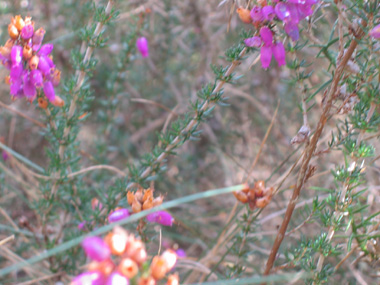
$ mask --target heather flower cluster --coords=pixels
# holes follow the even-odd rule
[[[268,205],[271,200],[273,193],[273,187],[265,187],[265,182],[261,180],[255,183],[253,188],[246,187],[248,188],[241,190],[243,191],[233,192],[233,193],[237,200],[243,203],[244,204],[248,203],[249,206],[252,211],[255,207],[259,208],[263,208]]]
[[[8,27],[8,33],[10,37],[7,41],[4,46],[0,47],[0,58],[1,62],[10,72],[6,79],[6,83],[10,85],[10,93],[13,99],[25,97],[31,102],[38,98],[39,107],[46,108],[49,100],[54,106],[63,106],[64,102],[60,97],[55,94],[55,89],[60,83],[61,72],[56,68],[51,55],[53,48],[53,44],[42,44],[45,33],[44,28],[35,29],[34,21],[29,17],[22,18],[20,15],[13,17]]]
[[[115,227],[113,231],[107,235],[103,239],[99,237],[88,237],[81,243],[86,255],[93,261],[87,267],[87,271],[79,275],[73,279],[71,285],[126,285],[130,284],[130,280],[133,280],[133,284],[144,285],[155,285],[159,280],[163,280],[167,276],[166,285],[179,285],[179,278],[177,274],[173,274],[167,275],[174,267],[177,261],[177,255],[175,251],[169,249],[164,251],[160,256],[154,256],[149,266],[148,257],[144,243],[140,240],[135,238],[132,234],[128,234],[125,230],[119,227]]]
[[[281,22],[286,33],[293,41],[297,41],[299,38],[299,30],[298,25],[300,21],[313,14],[313,6],[318,3],[318,0],[290,0],[284,1],[274,0],[269,2],[265,1],[257,1],[259,5],[256,5],[250,10],[238,7],[237,12],[240,18],[244,23],[251,24],[256,27],[257,31],[255,36],[250,38],[245,39],[245,44],[249,47],[253,47],[260,48],[260,56],[263,69],[264,68],[269,68],[273,55],[279,66],[285,65],[286,52],[283,44],[275,30],[276,24]]]
[[[163,196],[161,195],[155,198],[154,198],[153,194],[153,190],[149,188],[145,189],[139,188],[135,193],[128,191],[127,195],[127,199],[128,203],[131,207],[133,213],[137,213],[143,210],[147,210],[162,204],[163,200]],[[172,226],[174,220],[172,216],[168,212],[164,211],[158,211],[147,215],[146,218],[149,222],[154,223],[158,223],[165,226]]]

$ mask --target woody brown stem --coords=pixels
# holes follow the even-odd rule
[[[350,45],[336,68],[332,82],[329,90],[327,93],[326,98],[327,102],[324,107],[315,132],[305,150],[305,154],[301,163],[301,167],[293,193],[288,205],[284,218],[284,219],[278,232],[265,267],[264,275],[269,275],[274,263],[277,254],[283,240],[298,199],[302,188],[306,179],[305,180],[310,161],[313,155],[320,137],[324,128],[330,113],[335,95],[338,89],[340,80],[342,76],[344,69],[356,48],[358,44],[357,40],[360,40],[364,35],[364,31],[360,29],[356,34],[356,38],[351,41]],[[367,23],[364,21],[363,26],[365,27]]]

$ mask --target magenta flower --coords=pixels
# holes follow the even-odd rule
[[[263,67],[265,69],[269,67],[271,62],[272,56],[272,46],[269,46],[265,45],[261,47],[260,56],[261,61],[262,65],[262,69]]]
[[[244,40],[244,43],[247,45],[245,46],[252,47],[260,47],[262,43],[261,38],[257,36],[253,36],[255,37],[248,38]]]
[[[271,30],[267,27],[265,26],[260,29],[260,34],[261,38],[264,43],[264,45],[271,46],[273,41],[273,34]]]
[[[44,45],[43,45],[40,49],[37,54],[41,56],[45,56],[50,55],[50,54],[52,51],[54,47],[53,44],[46,44]]]
[[[369,34],[372,38],[379,39],[380,37],[380,24],[376,26],[369,32]]]
[[[43,78],[42,73],[37,69],[35,69],[30,72],[30,79],[32,83],[34,86],[39,88],[43,86]]]
[[[113,223],[124,219],[129,217],[129,211],[126,209],[120,209],[111,213],[108,217],[108,219],[109,223]]]
[[[33,25],[29,24],[29,25],[24,26],[21,31],[21,37],[25,40],[27,40],[33,37],[34,32],[34,28]]]
[[[181,258],[185,258],[187,256],[185,250],[184,250],[181,248],[180,248],[176,250],[176,253],[177,257]]]
[[[93,237],[88,237],[83,240],[82,245],[83,248],[87,256],[93,260],[98,261],[103,261],[109,258],[111,254],[109,247],[107,245],[101,238],[95,236]]]
[[[145,37],[141,37],[137,39],[136,44],[137,48],[143,57],[148,57],[149,55],[149,51],[148,42],[146,38]]]
[[[2,158],[5,162],[6,161],[9,159],[9,156],[7,152],[3,150],[2,153]]]
[[[37,51],[40,47],[44,37],[45,33],[46,33],[44,29],[42,28],[41,28],[34,32],[34,34],[32,40],[33,45],[32,47],[33,51]]]
[[[272,21],[274,19],[275,15],[275,13],[273,7],[269,5],[262,7],[262,12],[264,19],[268,21]]]
[[[43,85],[43,90],[45,94],[45,95],[50,102],[53,102],[55,98],[55,92],[54,87],[51,81],[45,81]]]
[[[84,230],[85,228],[86,221],[79,223],[77,227],[79,230]]]
[[[11,60],[13,65],[20,65],[22,60],[22,54],[23,48],[21,46],[15,45],[14,45],[11,50]]]
[[[129,281],[128,278],[127,278],[119,273],[120,272],[112,272],[114,273],[110,274],[106,282],[106,285],[129,285]]]
[[[278,63],[278,66],[286,65],[285,56],[286,58],[286,52],[284,47],[282,43],[283,42],[278,41],[274,46],[273,44],[272,51],[275,58]]]
[[[147,215],[146,218],[149,222],[153,223],[157,223],[166,226],[172,226],[174,219],[168,212],[164,211],[158,211]]]
[[[264,18],[261,7],[255,6],[254,6],[250,12],[250,15],[253,22],[259,22],[263,21]]]
[[[71,285],[104,285],[106,281],[106,279],[105,277],[101,272],[97,271],[93,271],[91,272],[85,272],[79,275],[73,279]]]
[[[53,105],[62,106],[64,103],[62,99],[55,95],[54,87],[58,86],[60,82],[60,71],[56,68],[51,56],[53,48],[53,44],[46,44],[41,46],[45,34],[45,30],[41,28],[35,31],[33,22],[30,17],[26,17],[24,22],[20,16],[16,16],[16,19],[12,19],[11,26],[15,28],[17,33],[10,33],[11,38],[6,42],[4,46],[0,47],[0,62],[10,71],[9,75],[10,93],[13,98],[20,98],[25,97],[31,102],[38,96],[45,96]],[[19,27],[14,26],[13,21],[21,22],[23,26],[20,32]],[[56,101],[60,99],[59,104]]]
[[[282,2],[276,4],[275,9],[276,16],[281,20],[285,21],[285,20],[289,19],[290,15],[290,13],[288,9],[288,5],[286,3]]]
[[[29,72],[25,70],[24,72],[23,79],[23,90],[26,97],[32,99],[36,96],[36,89],[34,84],[32,83]]]
[[[299,30],[297,25],[291,22],[284,24],[284,29],[285,31],[293,41],[297,41],[299,38]]]

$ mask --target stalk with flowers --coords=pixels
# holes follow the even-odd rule
[[[4,122],[0,143],[4,159],[0,163],[1,202],[0,245],[0,280],[6,284],[61,283],[68,284],[188,284],[208,282],[249,284],[298,282],[302,284],[345,283],[375,284],[378,280],[379,232],[377,176],[379,124],[379,1],[321,0],[190,1],[181,3],[172,0],[123,2],[109,0],[89,3],[59,1],[46,5],[46,18],[29,6],[28,11],[15,4],[9,4],[16,13],[5,26],[0,52],[6,86],[0,105],[9,112],[0,114]],[[34,139],[21,139],[24,134]],[[223,53],[223,46],[232,46]]]

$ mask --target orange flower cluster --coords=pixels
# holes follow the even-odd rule
[[[272,197],[273,191],[273,187],[265,187],[265,182],[261,180],[255,183],[253,188],[247,188],[240,191],[234,192],[233,193],[237,200],[243,203],[248,203],[251,210],[252,210],[256,207],[261,208],[263,208],[268,205]]]
[[[132,208],[133,213],[137,213],[143,210],[147,210],[159,205],[161,205],[163,201],[163,196],[161,195],[158,197],[154,198],[153,194],[153,190],[149,188],[147,189],[140,188],[135,192],[128,191],[127,195],[127,199],[128,203]]]
[[[174,250],[166,250],[159,256],[154,256],[150,266],[146,266],[146,262],[148,258],[144,243],[130,234],[120,227],[115,227],[113,231],[104,237],[103,242],[100,238],[94,237],[90,238],[81,243],[87,255],[94,260],[87,267],[87,271],[75,277],[70,285],[88,284],[83,282],[89,279],[100,282],[90,284],[130,284],[129,280],[136,280],[136,284],[141,285],[155,285],[160,280],[164,279],[169,272],[173,269],[177,261],[177,256]],[[172,274],[167,277],[167,285],[179,285],[179,276],[176,274]]]

